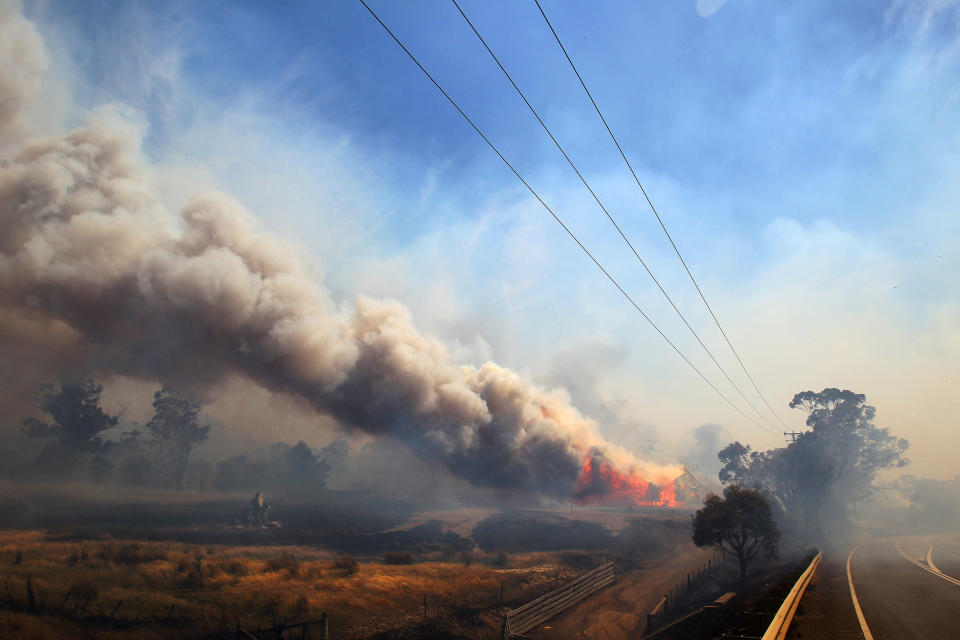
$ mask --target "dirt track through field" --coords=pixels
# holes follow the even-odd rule
[[[646,615],[669,589],[684,579],[687,573],[706,563],[712,556],[712,552],[685,545],[671,553],[659,558],[647,568],[635,570],[617,577],[617,583],[589,598],[564,614],[531,631],[526,635],[537,640],[560,639],[607,640],[623,640],[638,638],[645,631]]]

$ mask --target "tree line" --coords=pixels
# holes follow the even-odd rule
[[[35,405],[45,418],[28,417],[22,420],[22,433],[43,443],[34,464],[21,474],[57,480],[77,480],[137,486],[184,489],[192,452],[209,438],[212,424],[203,417],[198,403],[164,387],[154,393],[151,418],[143,424],[132,423],[130,429],[120,434],[115,433],[121,422],[121,413],[110,414],[101,407],[102,385],[91,379],[77,381],[63,380],[42,385],[35,396]],[[282,489],[312,491],[324,489],[330,467],[327,458],[341,460],[347,455],[346,441],[338,441],[317,453],[302,441],[294,445],[275,443],[253,454],[239,454],[217,461],[211,485],[220,490]]]

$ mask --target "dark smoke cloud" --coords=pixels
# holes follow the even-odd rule
[[[213,191],[199,195],[178,212],[169,211],[159,195],[149,167],[141,155],[141,132],[112,107],[90,114],[86,124],[62,136],[28,140],[0,170],[0,317],[6,335],[11,317],[19,322],[57,324],[70,339],[68,345],[49,344],[42,348],[78,359],[87,370],[139,377],[199,393],[231,375],[240,374],[273,391],[299,396],[347,428],[399,438],[420,456],[439,461],[472,483],[558,494],[569,493],[589,452],[598,452],[618,466],[663,482],[677,471],[645,465],[599,437],[595,425],[571,406],[564,392],[549,392],[490,362],[478,368],[453,365],[443,344],[417,331],[407,310],[397,302],[358,297],[352,304],[338,305],[287,245],[258,230],[254,218],[231,196]],[[21,86],[25,73],[0,73],[0,81]],[[5,59],[0,70],[16,63]]]

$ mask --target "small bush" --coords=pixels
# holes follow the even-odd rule
[[[191,566],[183,578],[182,583],[184,587],[194,589],[202,589],[204,586],[204,577],[202,564],[198,562]]]
[[[120,544],[110,543],[103,544],[95,554],[97,558],[117,564],[137,565],[159,560],[167,559],[166,547],[159,545],[146,545],[134,542]]]
[[[349,555],[342,555],[337,558],[334,563],[334,568],[342,571],[348,576],[357,573],[359,569],[358,563],[354,557]]]
[[[560,563],[578,571],[585,571],[593,569],[597,566],[597,557],[588,553],[568,552],[560,555]]]
[[[286,570],[295,575],[299,567],[300,563],[295,555],[288,551],[284,551],[266,560],[266,571],[273,571]]]
[[[384,564],[391,565],[408,565],[413,564],[414,560],[410,553],[402,551],[389,551],[384,554],[383,559]]]
[[[230,558],[232,559],[222,561],[220,565],[221,570],[230,575],[235,576],[245,576],[249,574],[247,563],[237,558]]]
[[[457,551],[452,545],[446,544],[441,545],[441,553],[440,558],[442,562],[453,562],[457,557]]]
[[[142,545],[135,543],[125,544],[120,546],[117,552],[115,561],[126,564],[140,564],[167,559],[167,553],[163,547],[155,545]]]
[[[304,594],[300,594],[295,601],[295,606],[296,610],[300,613],[304,613],[308,612],[309,608],[309,602],[307,598]]]
[[[70,555],[67,560],[69,565],[75,565],[81,562],[87,562],[89,559],[89,555],[85,547],[80,549],[75,549]]]

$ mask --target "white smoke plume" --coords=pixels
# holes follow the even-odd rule
[[[54,323],[70,336],[71,351],[81,351],[87,369],[129,375],[200,391],[229,375],[240,374],[273,391],[297,395],[347,428],[400,438],[418,455],[442,461],[455,473],[475,484],[570,496],[587,457],[599,455],[619,469],[658,482],[668,482],[681,470],[645,464],[601,438],[594,423],[576,411],[563,391],[549,392],[490,362],[479,368],[453,365],[443,344],[417,331],[402,304],[359,296],[351,305],[338,305],[288,246],[258,230],[254,218],[231,196],[213,191],[199,195],[177,213],[164,206],[141,150],[141,131],[115,108],[98,109],[83,126],[63,135],[18,143],[7,131],[24,114],[45,60],[42,43],[11,3],[0,4],[0,34],[13,33],[39,50],[24,56],[3,37],[0,47],[0,89],[5,97],[0,113],[5,143],[19,148],[0,171],[0,332],[12,322]],[[49,343],[48,349],[64,348],[63,339]]]
[[[43,76],[49,64],[43,40],[33,23],[23,17],[19,3],[14,0],[0,0],[0,136],[5,141],[20,137],[23,125],[21,118],[26,108],[39,91]]]

